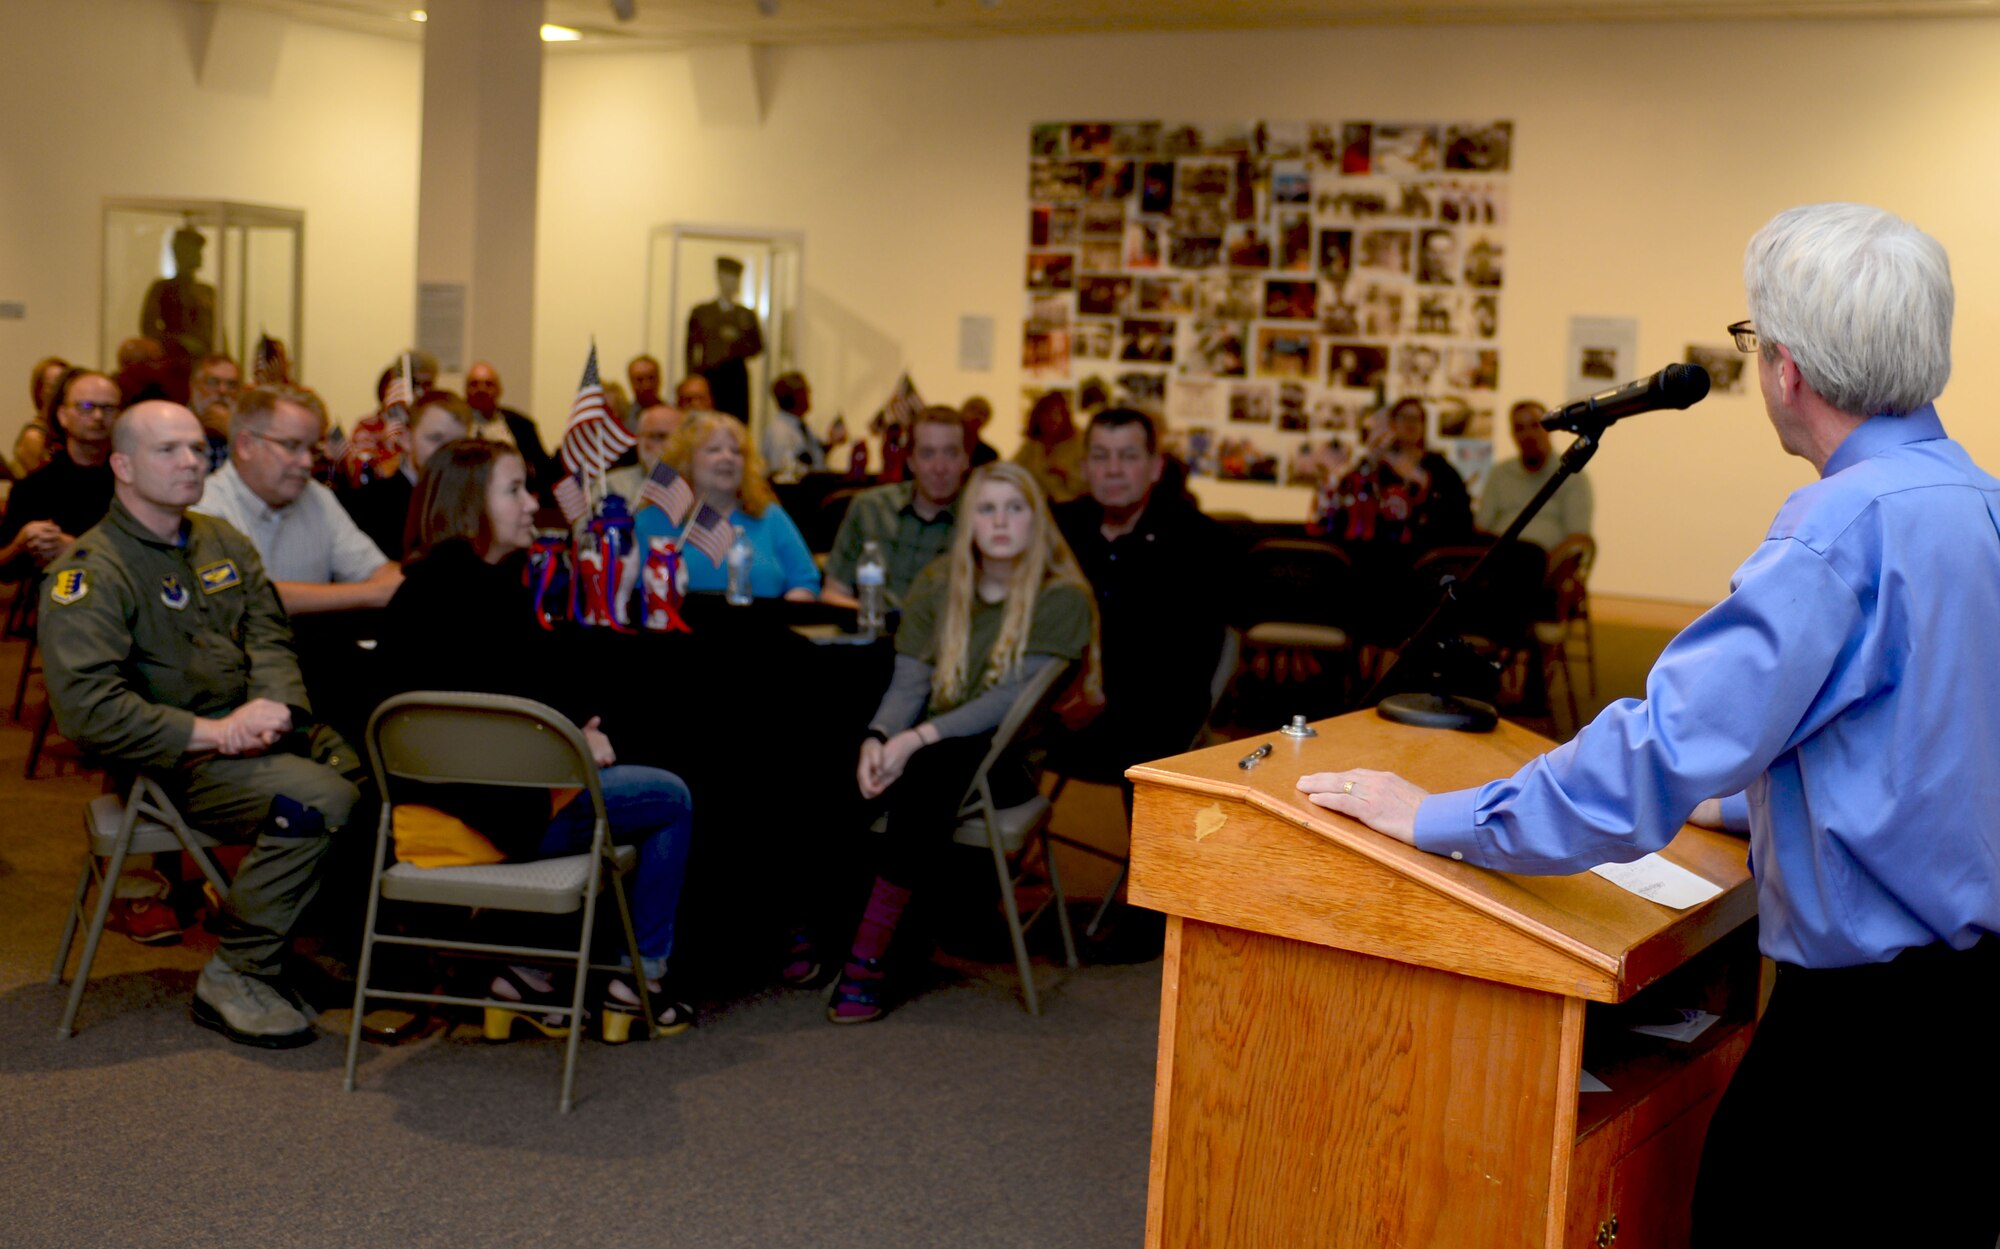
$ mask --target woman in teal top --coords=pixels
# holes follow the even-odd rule
[[[703,504],[723,515],[742,532],[750,547],[750,590],[755,597],[814,601],[820,589],[820,574],[799,530],[777,501],[743,423],[730,415],[712,412],[691,413],[662,450],[662,459],[690,482],[698,501],[694,516]],[[721,591],[727,589],[727,565],[688,542],[683,553],[688,591]],[[654,537],[680,537],[684,527],[670,524],[660,508],[644,507],[635,516],[638,551],[645,552]]]
[[[1052,519],[1034,475],[1018,465],[994,462],[975,471],[966,486],[950,552],[919,573],[905,599],[895,670],[861,747],[856,776],[861,797],[884,807],[887,821],[877,875],[827,1014],[834,1023],[868,1022],[882,1016],[882,961],[905,905],[948,847],[964,793],[1020,689],[1050,665],[1084,661],[1085,681],[1095,684],[1098,667],[1094,596]],[[784,978],[805,984],[818,976],[821,963],[802,933]]]

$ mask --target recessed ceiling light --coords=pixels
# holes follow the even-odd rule
[[[583,36],[581,32],[573,28],[551,24],[543,24],[540,29],[540,39],[545,42],[571,42],[581,40]]]
[[[414,9],[407,14],[410,21],[418,23],[422,23],[426,22],[428,16],[426,11],[421,9]]]

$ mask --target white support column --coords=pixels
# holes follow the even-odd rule
[[[439,353],[441,371],[455,384],[475,359],[491,360],[500,372],[510,399],[525,400],[532,390],[532,342],[539,128],[541,107],[543,0],[426,0],[423,105],[417,259],[419,341]],[[453,287],[462,296],[462,334],[449,333]]]

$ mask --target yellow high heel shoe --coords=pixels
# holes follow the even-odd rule
[[[604,997],[601,1010],[601,1035],[604,1043],[621,1045],[631,1039],[634,1025],[642,1021],[637,995],[630,983],[614,979]],[[671,1036],[687,1030],[694,1024],[693,1008],[684,1002],[663,999],[664,990],[648,984],[649,992],[654,1007],[660,1036]]]
[[[548,1012],[547,1006],[557,1004],[557,987],[552,980],[533,968],[507,966],[495,975],[489,987],[489,996],[522,1003],[518,1008],[488,1006],[483,1010],[482,1035],[489,1042],[505,1042],[512,1038],[515,1023],[521,1023],[546,1037],[560,1039],[569,1037],[570,1027],[565,1015]]]

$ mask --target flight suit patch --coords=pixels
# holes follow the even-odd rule
[[[73,568],[58,573],[52,583],[50,595],[53,602],[60,605],[69,605],[83,598],[88,592],[87,569]]]
[[[225,560],[205,566],[196,570],[204,594],[213,594],[241,583],[241,575],[233,560]]]
[[[168,608],[179,611],[185,608],[190,599],[189,591],[172,574],[162,578],[161,600]]]

